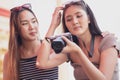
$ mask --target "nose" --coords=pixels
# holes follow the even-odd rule
[[[78,20],[75,16],[73,19],[73,24],[78,24],[79,21]]]
[[[31,23],[29,23],[29,28],[30,30],[34,28],[33,24]]]

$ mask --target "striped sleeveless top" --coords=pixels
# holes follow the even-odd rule
[[[37,56],[35,57],[34,57],[26,59],[22,59],[20,60],[19,69],[19,76],[20,80],[58,80],[58,67],[56,67],[48,69],[40,69],[36,67],[36,60]]]

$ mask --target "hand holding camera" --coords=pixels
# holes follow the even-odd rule
[[[71,33],[67,32],[68,33],[64,33],[60,35],[58,35],[53,37],[53,36],[46,39],[50,39],[51,43],[51,46],[52,48],[57,54],[61,52],[66,45],[66,43],[62,38],[62,36],[64,36],[70,40],[71,41],[73,41]]]

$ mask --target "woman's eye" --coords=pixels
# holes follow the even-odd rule
[[[36,21],[32,21],[32,23],[36,23],[38,21],[34,20]]]
[[[33,19],[32,23],[36,23],[38,21],[34,20]]]
[[[29,23],[24,22],[26,23],[22,23],[22,25],[27,25]]]
[[[82,17],[82,15],[77,15],[77,19],[78,18]]]
[[[69,18],[67,20],[68,22],[72,20],[73,19]]]

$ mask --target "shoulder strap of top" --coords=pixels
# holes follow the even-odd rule
[[[93,56],[94,48],[94,44],[95,36],[93,35],[91,40],[90,47],[90,51],[88,53],[89,57],[92,57]]]

